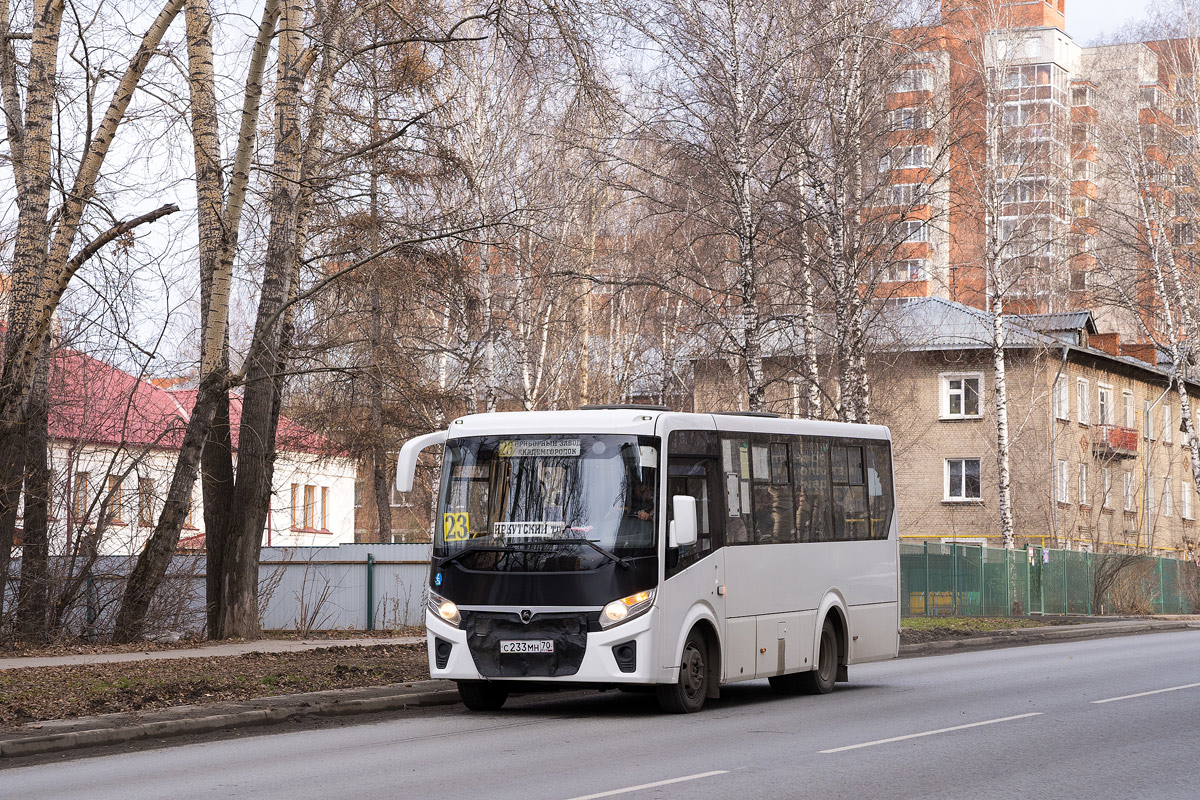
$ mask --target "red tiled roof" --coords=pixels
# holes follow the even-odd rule
[[[102,444],[176,449],[181,445],[187,422],[197,394],[196,390],[167,390],[73,349],[61,349],[53,352],[51,364],[49,434],[52,439]],[[328,439],[282,415],[278,424],[277,445],[278,450],[336,454],[339,450]],[[239,395],[230,393],[231,430],[233,445],[237,448],[242,399]]]

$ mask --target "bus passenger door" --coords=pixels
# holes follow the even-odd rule
[[[707,608],[717,636],[723,632],[724,612],[724,551],[720,543],[719,507],[716,501],[717,479],[715,458],[669,457],[667,480],[667,503],[668,532],[673,514],[672,497],[680,495],[692,496],[697,500],[698,537],[696,545],[667,550],[664,574],[666,578],[660,589],[659,607],[663,613],[661,651],[663,670],[672,669],[679,664],[678,644],[688,631],[682,628],[694,624],[693,611],[698,605]]]

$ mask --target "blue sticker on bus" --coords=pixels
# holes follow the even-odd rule
[[[435,576],[434,585],[440,587],[442,583],[443,577],[441,573],[439,573]]]

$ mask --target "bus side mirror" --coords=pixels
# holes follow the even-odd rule
[[[698,536],[698,525],[697,502],[695,498],[685,495],[677,495],[672,498],[673,512],[674,518],[671,523],[669,535],[669,547],[675,547],[690,546],[696,544]]]
[[[425,435],[416,437],[406,442],[402,447],[397,460],[395,487],[398,492],[404,493],[412,491],[418,456],[422,450],[428,447],[446,443],[448,436],[447,431],[438,431]]]

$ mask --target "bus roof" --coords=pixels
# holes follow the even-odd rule
[[[499,412],[469,415],[455,419],[449,427],[449,438],[494,435],[595,433],[618,433],[634,435],[661,435],[667,430],[690,429],[754,433],[802,434],[891,440],[890,431],[884,426],[746,415],[671,412],[648,406],[644,409],[630,407],[556,411]]]

